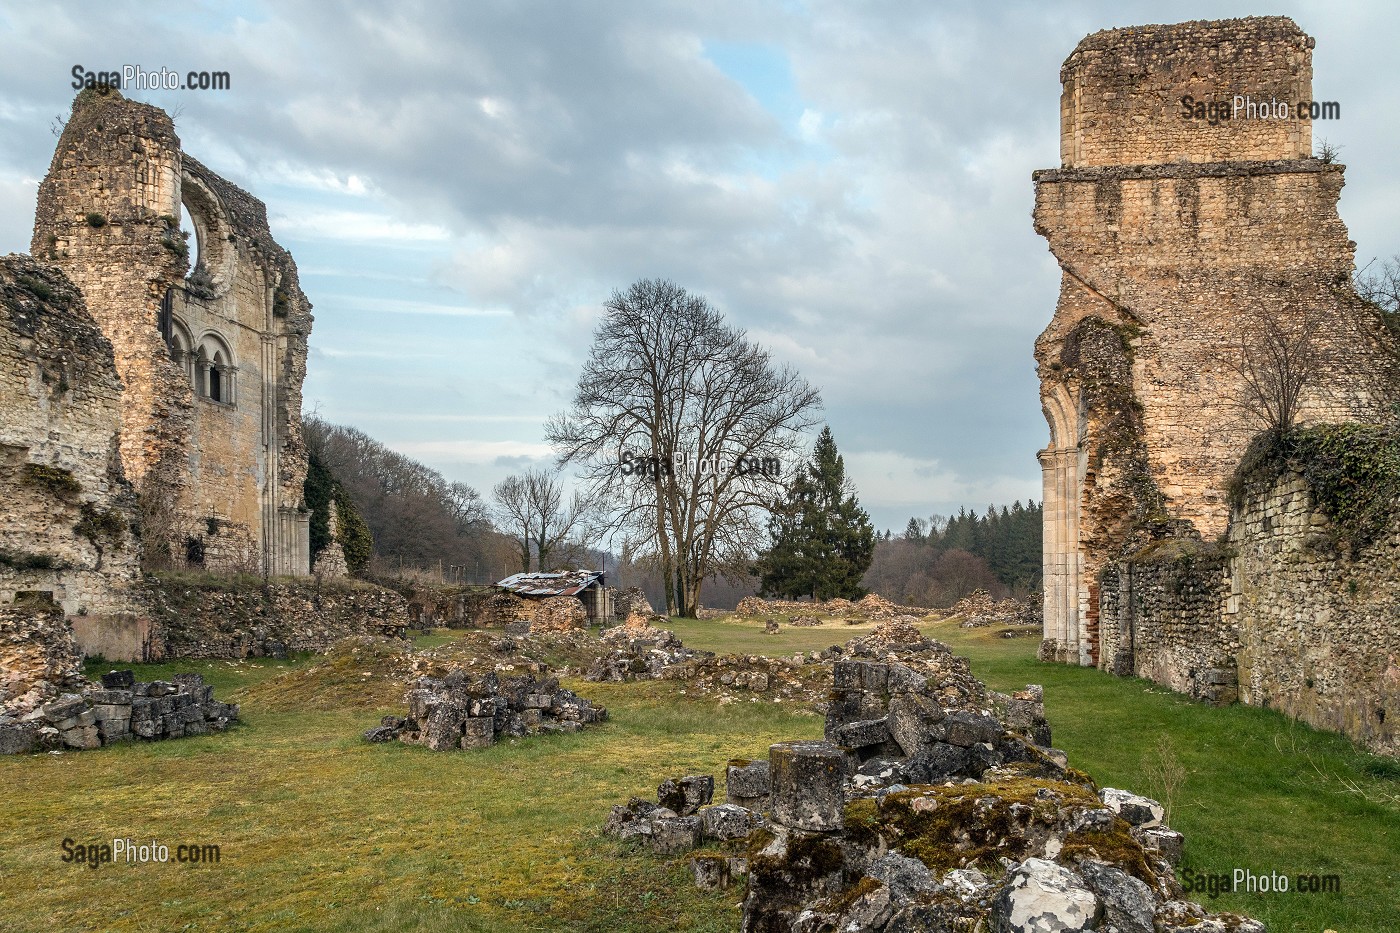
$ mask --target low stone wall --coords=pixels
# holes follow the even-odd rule
[[[1251,486],[1232,523],[1229,540],[1235,552],[1225,615],[1239,631],[1240,694],[1243,702],[1275,708],[1320,728],[1342,732],[1378,751],[1400,755],[1400,576],[1400,520],[1393,519],[1377,538],[1350,554],[1339,542],[1336,527],[1316,509],[1308,483],[1289,471],[1270,483]]]
[[[589,724],[607,720],[607,711],[559,685],[557,678],[530,675],[502,678],[494,672],[478,676],[457,669],[443,678],[421,678],[408,695],[408,716],[386,716],[380,726],[367,731],[363,737],[370,742],[398,741],[425,746],[436,751],[486,747],[505,737],[520,737],[551,732],[577,732]]]
[[[1400,755],[1400,628],[1395,625],[1400,605],[1400,508],[1376,532],[1354,548],[1342,529],[1318,509],[1308,481],[1290,469],[1259,474],[1243,483],[1232,513],[1227,540],[1220,546],[1183,538],[1155,542],[1128,558],[1109,565],[1100,577],[1098,642],[1100,666],[1118,675],[1141,675],[1198,699],[1220,704],[1238,701],[1276,709],[1320,728],[1341,732],[1379,752]]]
[[[480,626],[488,601],[497,591],[492,587],[474,585],[440,584],[375,576],[369,581],[398,593],[406,599],[412,626],[422,630],[442,627],[451,628],[474,628]]]
[[[172,575],[151,578],[148,588],[149,607],[157,631],[148,661],[171,657],[200,658],[234,658],[283,655],[289,651],[322,651],[345,637],[364,635],[404,636],[410,620],[408,604],[402,595],[383,588],[354,581],[281,580],[274,582],[251,579]]]

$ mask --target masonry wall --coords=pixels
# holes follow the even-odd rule
[[[1183,120],[1181,98],[1232,106],[1236,95],[1255,101],[1280,101],[1292,105],[1311,99],[1313,41],[1288,17],[1249,17],[1243,19],[1107,30],[1085,37],[1066,60],[1061,71],[1061,162],[1067,167],[1308,158],[1312,155],[1311,123],[1292,119]]]
[[[66,616],[99,622],[125,616],[138,606],[139,548],[131,529],[135,506],[120,459],[121,389],[110,343],[85,308],[83,297],[61,271],[23,255],[0,257],[0,504],[0,607],[24,600],[55,603]]]
[[[1058,308],[1035,348],[1051,442],[1040,455],[1044,475],[1046,614],[1044,655],[1073,663],[1104,665],[1098,634],[1099,581],[1106,567],[1154,538],[1193,536],[1210,541],[1225,531],[1230,515],[1224,487],[1259,424],[1241,410],[1241,362],[1267,329],[1313,335],[1321,375],[1304,399],[1302,421],[1341,421],[1369,417],[1382,406],[1375,376],[1389,367],[1371,311],[1351,291],[1355,249],[1337,212],[1344,167],[1308,157],[1306,126],[1238,122],[1215,127],[1184,121],[1167,104],[1190,91],[1215,98],[1242,90],[1309,99],[1312,40],[1282,17],[1110,30],[1087,38],[1065,64],[1064,166],[1036,173],[1035,225],[1064,271]],[[1088,329],[1118,334],[1117,361],[1080,351]]]
[[[309,570],[309,534],[301,494],[307,464],[299,416],[311,314],[290,256],[270,238],[264,205],[183,153],[169,116],[157,108],[124,99],[117,90],[80,92],[39,193],[32,251],[62,267],[83,293],[97,323],[111,342],[123,385],[121,455],[124,468],[143,495],[150,557],[218,570],[303,575]],[[189,268],[190,245],[178,221],[182,204],[191,214],[200,263]]]
[[[1337,544],[1335,530],[1327,517],[1316,510],[1307,482],[1291,471],[1271,482],[1251,484],[1230,529],[1229,542],[1234,552],[1225,618],[1239,633],[1239,689],[1243,702],[1275,708],[1320,728],[1340,731],[1377,750],[1400,755],[1400,587],[1400,521],[1394,520],[1380,537],[1353,555]]]
[[[291,651],[324,651],[332,644],[349,636],[403,636],[412,620],[407,599],[388,589],[351,580],[263,582],[255,579],[214,577],[207,575],[169,574],[149,579],[148,596],[156,637],[146,661],[167,658],[235,658],[276,655]]]
[[[1193,539],[1177,539],[1155,543],[1140,553],[1106,567],[1102,577],[1099,640],[1103,668],[1121,676],[1135,675],[1146,677],[1192,697],[1217,704],[1228,704],[1238,699],[1237,656],[1241,647],[1237,627],[1221,616],[1229,596],[1227,552]]]

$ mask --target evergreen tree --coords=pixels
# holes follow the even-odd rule
[[[865,595],[859,582],[873,559],[875,534],[867,513],[860,508],[829,427],[824,428],[816,443],[812,460],[799,471],[790,485],[786,501],[775,508],[770,524],[771,548],[759,559],[756,570],[760,576],[760,592],[766,595],[807,596],[822,600],[840,597],[852,599]]]

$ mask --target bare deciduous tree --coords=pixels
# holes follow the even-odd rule
[[[1248,314],[1241,332],[1238,355],[1228,364],[1239,380],[1235,406],[1258,425],[1260,430],[1285,433],[1295,425],[1305,392],[1320,376],[1321,352],[1315,341],[1312,323],[1307,314],[1293,315],[1286,323],[1280,316],[1261,312]]]
[[[1355,289],[1358,295],[1388,315],[1400,314],[1400,255],[1381,262],[1378,267],[1374,260],[1356,272],[1354,279]]]
[[[566,502],[564,486],[560,474],[531,469],[522,475],[513,475],[497,483],[493,490],[499,527],[514,538],[523,573],[530,571],[532,555],[537,561],[536,567],[542,572],[552,570],[556,564],[574,562],[587,556],[585,545],[579,538],[586,534],[594,509],[591,499],[576,489]]]
[[[815,424],[820,395],[792,370],[775,366],[768,352],[748,341],[743,331],[730,326],[708,301],[668,281],[642,280],[608,300],[570,410],[551,419],[545,431],[562,464],[575,464],[607,514],[606,531],[629,553],[652,562],[665,582],[668,614],[697,615],[703,579],[717,573],[743,574],[764,539],[763,518],[782,490],[780,470],[750,469],[750,464],[788,464],[801,447],[801,433]]]

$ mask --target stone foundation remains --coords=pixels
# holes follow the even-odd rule
[[[177,674],[172,681],[136,682],[131,671],[116,671],[103,675],[101,685],[85,684],[83,693],[67,693],[25,714],[0,713],[0,754],[72,749],[83,750],[135,739],[154,741],[220,732],[239,719],[238,705],[221,703],[213,698],[213,688],[204,683],[201,674]]]
[[[379,726],[364,733],[368,742],[398,741],[425,746],[436,751],[488,747],[503,738],[579,731],[587,725],[607,720],[607,710],[559,686],[557,678],[533,676],[503,677],[494,672],[478,675],[458,670],[442,678],[421,678],[409,693],[407,717],[387,716]]]

